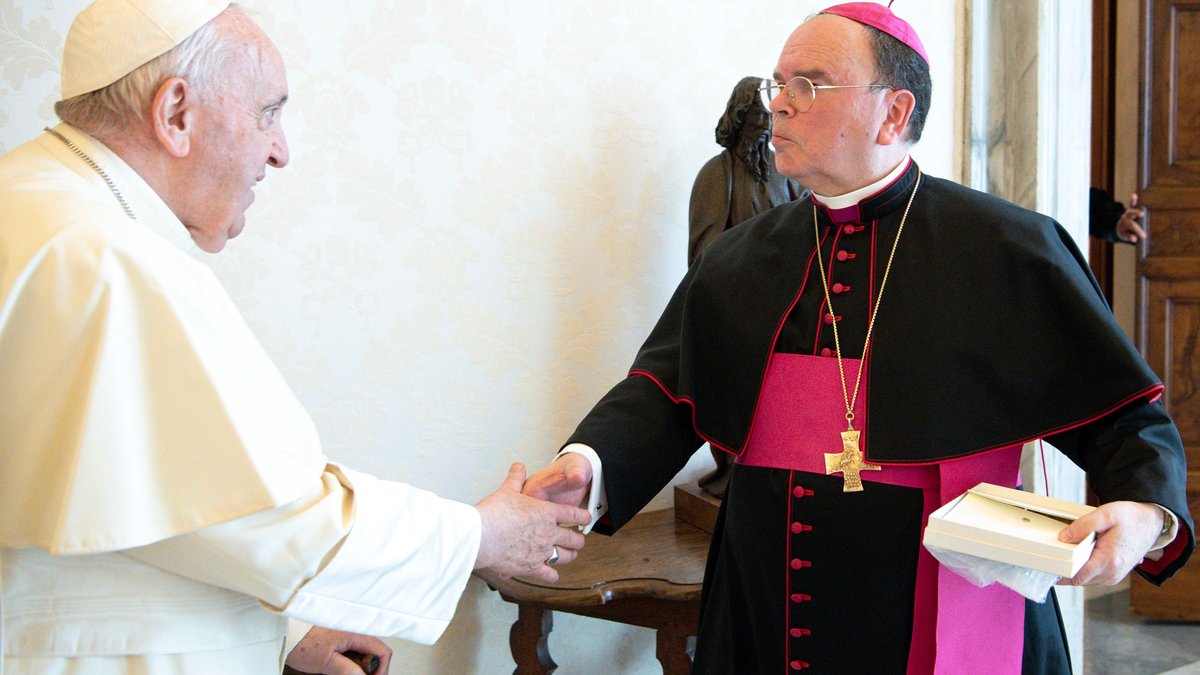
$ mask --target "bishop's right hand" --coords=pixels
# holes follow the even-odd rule
[[[527,495],[561,504],[580,505],[588,498],[592,476],[592,464],[583,454],[568,452],[561,455],[552,463],[529,477],[525,484],[523,492]]]

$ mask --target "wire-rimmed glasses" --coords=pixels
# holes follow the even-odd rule
[[[786,91],[788,101],[792,108],[800,113],[807,112],[814,105],[817,90],[829,89],[882,88],[893,89],[890,85],[874,83],[870,84],[842,85],[816,85],[809,79],[803,76],[796,76],[784,84],[769,80],[764,80],[764,85],[759,89],[764,106],[771,110],[771,103],[778,95],[781,89]]]

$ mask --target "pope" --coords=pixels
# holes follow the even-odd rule
[[[313,629],[286,660],[298,670],[343,675],[360,670],[340,653],[354,650],[377,656],[385,673],[391,652],[375,635],[432,643],[444,632],[473,569],[554,580],[554,562],[570,562],[584,539],[569,526],[588,522],[584,510],[523,497],[524,467],[516,463],[499,489],[475,505],[453,502],[409,485],[378,479],[326,459],[312,422],[209,269],[190,255],[197,248],[215,254],[242,231],[255,184],[290,161],[282,119],[289,92],[280,51],[245,12],[223,0],[97,0],[75,17],[64,48],[59,124],[0,159],[0,494],[0,670],[6,675],[161,673],[188,675],[281,672],[288,617],[336,630]]]

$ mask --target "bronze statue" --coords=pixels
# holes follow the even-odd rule
[[[692,263],[701,250],[719,234],[759,213],[802,196],[805,192],[797,183],[780,175],[774,168],[774,154],[770,147],[771,114],[763,104],[759,89],[765,83],[761,77],[744,77],[734,88],[715,130],[715,139],[725,150],[704,164],[694,183],[690,199],[688,265]]]
[[[734,88],[715,130],[716,142],[725,149],[702,167],[694,183],[690,199],[688,265],[692,264],[703,248],[722,232],[766,210],[803,196],[808,191],[775,171],[773,151],[770,146],[771,114],[764,105],[760,91],[765,82],[760,77],[744,77]],[[711,448],[717,468],[699,480],[700,487],[712,496],[723,497],[728,482],[732,459],[730,455],[715,448]]]

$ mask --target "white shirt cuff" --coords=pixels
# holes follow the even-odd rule
[[[567,444],[556,456],[555,459],[566,453],[579,453],[589,460],[592,468],[592,478],[590,492],[586,503],[580,503],[580,507],[587,509],[591,517],[590,522],[580,530],[584,535],[588,534],[596,523],[608,510],[602,466],[601,461],[594,449],[587,445],[579,443]]]
[[[307,634],[313,625],[307,622],[301,621],[297,619],[288,619],[288,631],[285,642],[284,654],[285,658]]]

